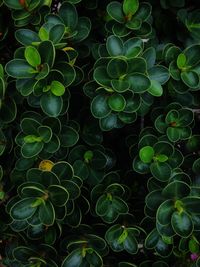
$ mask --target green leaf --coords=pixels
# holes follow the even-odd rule
[[[41,57],[41,62],[44,63],[42,64],[47,63],[50,68],[53,67],[54,62],[55,58],[55,48],[52,42],[53,41],[45,41],[41,42],[38,48],[39,53]]]
[[[119,37],[112,35],[107,38],[106,47],[110,56],[118,56],[123,55],[123,44],[122,40]]]
[[[117,112],[122,111],[124,110],[126,103],[125,99],[124,98],[121,94],[115,93],[113,94],[109,97],[108,98],[108,105],[110,108],[112,110]]]
[[[34,135],[28,135],[24,137],[24,142],[26,143],[30,143],[41,142],[42,140],[42,138]]]
[[[161,155],[157,155],[156,158],[159,162],[164,162],[168,160],[168,156],[167,156],[163,154],[159,154]]]
[[[149,163],[151,162],[153,158],[155,153],[154,149],[150,146],[147,146],[143,147],[141,150],[140,148],[139,155],[140,159],[145,163]]]
[[[71,147],[73,146],[78,142],[79,136],[78,132],[76,130],[69,126],[63,126],[63,128],[59,136],[60,141],[62,146],[65,147]]]
[[[169,142],[165,141],[160,141],[156,142],[153,146],[153,147],[155,151],[156,156],[162,155],[166,155],[168,158],[171,157],[174,152],[174,148]],[[148,139],[148,136],[147,137]]]
[[[40,65],[41,63],[41,59],[40,55],[38,51],[35,47],[31,46],[27,46],[25,49],[25,58],[30,65],[34,67],[36,67]]]
[[[147,67],[146,63],[144,59],[140,57],[136,57],[138,58],[130,58],[127,60],[128,64],[128,74],[133,75],[131,74],[139,73],[146,74],[147,68]]]
[[[199,253],[199,248],[200,250],[199,243],[196,239],[197,238],[192,238],[191,240],[190,238],[189,245],[189,249],[191,253]]]
[[[173,200],[167,200],[163,202],[159,207],[157,211],[156,217],[158,221],[161,225],[166,225],[170,223],[171,221],[171,217],[174,211],[175,211],[174,204]]]
[[[50,93],[45,93],[47,94],[43,94],[40,100],[40,104],[42,109],[44,113],[51,117],[57,117],[60,113],[62,109],[63,105],[63,101],[61,97],[62,96],[55,96],[54,94]]]
[[[150,88],[151,84],[151,82],[148,77],[143,74],[139,73],[135,73],[133,74],[128,76],[128,78],[127,78],[129,82],[130,86],[130,88],[133,92],[138,93],[142,93],[146,91]]]
[[[48,226],[53,225],[55,218],[55,211],[53,206],[51,202],[47,200],[47,201],[43,203],[43,204],[39,206],[39,216],[41,223]]]
[[[87,17],[79,17],[78,22],[78,24],[76,28],[77,33],[76,35],[72,37],[72,40],[76,43],[80,42],[87,38],[91,30],[91,22],[89,18]]]
[[[145,247],[148,249],[152,249],[156,246],[158,242],[160,237],[158,233],[156,228],[154,228],[148,235],[145,240]]]
[[[128,58],[136,58],[142,51],[143,47],[143,43],[141,39],[137,37],[132,37],[134,38],[129,38],[128,40],[124,42],[124,55]]]
[[[132,30],[139,30],[141,28],[142,22],[140,19],[133,18],[133,19],[129,21],[126,23],[126,27]]]
[[[167,129],[167,133],[166,131],[167,136],[171,142],[177,142],[180,138],[180,129],[173,127],[168,127]]]
[[[43,142],[47,143],[51,140],[52,136],[52,131],[50,127],[46,126],[39,126],[37,130],[39,135],[42,139]]]
[[[106,88],[110,88],[111,87],[110,82],[111,79],[110,78],[108,75],[106,67],[103,66],[99,66],[101,67],[97,67],[94,71],[94,75],[93,76],[95,81],[102,86]]]
[[[131,17],[135,14],[139,7],[139,1],[137,0],[124,0],[123,3],[123,11],[126,16],[131,16]]]
[[[70,253],[64,260],[61,266],[62,267],[80,267],[83,259],[82,258],[82,250],[79,248],[75,250]]]
[[[145,162],[141,161],[139,157],[136,157],[133,161],[133,169],[137,172],[141,174],[144,174],[149,172],[149,164],[147,163],[143,163]]]
[[[13,121],[16,117],[17,113],[17,108],[16,103],[14,99],[9,97],[5,97],[3,100],[2,104],[0,99],[0,116],[3,123],[9,123]]]
[[[162,202],[166,200],[165,199],[162,194],[161,189],[157,189],[152,191],[146,196],[145,200],[146,206],[152,211],[156,211]]]
[[[150,79],[158,82],[162,85],[166,83],[170,77],[169,73],[168,68],[165,67],[161,65],[157,65],[148,70],[148,72]]]
[[[75,68],[66,62],[62,61],[64,62],[59,62],[56,66],[56,67],[61,73],[64,78],[64,81],[61,83],[66,87],[67,87],[72,84],[75,80],[76,76],[77,72],[76,74]],[[56,77],[57,79],[57,76]]]
[[[42,42],[43,41],[49,40],[49,33],[46,28],[42,26],[39,30],[39,33],[38,34]]]
[[[23,4],[19,1],[13,0],[15,1],[11,0],[6,0],[4,1],[6,5],[10,8],[17,10],[23,9]]]
[[[119,120],[126,124],[130,124],[136,121],[137,119],[137,113],[135,112],[131,113],[125,112],[120,112],[118,116]]]
[[[31,45],[35,42],[40,42],[40,37],[39,39],[38,34],[33,31],[29,29],[18,29],[20,30],[16,30],[15,35],[15,37],[19,43],[20,42],[22,45],[27,46]]]
[[[50,29],[49,34],[49,39],[55,44],[59,43],[63,37],[65,30],[65,26],[62,24],[57,24],[55,25]]]
[[[156,130],[160,133],[165,133],[165,132],[167,128],[167,124],[165,122],[164,115],[161,115],[157,117],[154,123]]]
[[[125,27],[124,26],[124,25],[119,23],[115,23],[112,28],[112,32],[117,36],[120,37],[124,37],[128,35],[129,35],[131,30]]]
[[[195,45],[188,46],[183,52],[186,57],[187,61],[187,64],[185,64],[189,67],[194,66],[200,62],[199,56],[198,58],[197,56],[200,52],[200,45],[198,44],[193,44]]]
[[[156,61],[156,51],[154,47],[150,47],[146,49],[142,55],[142,56],[145,60],[147,64],[148,68],[149,69],[153,67]]]
[[[27,183],[28,184],[24,184],[22,188],[20,193],[21,197],[30,197],[28,196],[37,197],[41,197],[46,194],[45,193],[44,189],[41,185],[41,187],[37,186],[37,183],[36,185]],[[32,205],[33,208],[34,206],[35,200]]]
[[[199,203],[200,199],[198,196],[188,196],[184,198],[182,198],[182,202],[184,206],[185,211],[186,211],[193,214],[200,214],[200,207]]]
[[[56,96],[62,96],[65,92],[65,88],[63,84],[58,81],[52,81],[51,86],[50,84],[50,89],[52,93]]]
[[[21,128],[23,132],[27,135],[36,135],[36,136],[38,135],[37,128],[41,126],[41,124],[36,120],[32,118],[23,118],[21,122]]]
[[[102,217],[103,220],[108,223],[112,223],[113,222],[118,218],[119,214],[125,214],[127,213],[129,209],[127,204],[121,198],[114,196],[113,196],[110,194],[101,196],[98,200],[96,204],[96,208],[95,209],[97,214]]]
[[[32,256],[33,258],[37,258],[38,257],[38,253],[34,250],[33,249],[26,246],[18,246],[14,248],[12,254],[13,252],[13,257],[18,261],[25,263],[27,263],[28,259]]]
[[[69,198],[69,194],[67,190],[67,188],[66,190],[63,186],[57,185],[52,185],[48,187],[48,191],[49,197],[51,201],[53,204],[54,205],[60,207],[66,205],[67,202]]]
[[[14,78],[33,78],[37,72],[36,73],[35,69],[30,66],[26,61],[27,60],[19,59],[13,59],[6,64],[5,69],[8,75]]]
[[[101,266],[103,265],[103,261],[100,255],[94,250],[89,248],[89,249],[86,250],[86,259],[88,263],[92,266],[102,267]]]
[[[193,122],[194,116],[194,115],[193,111],[189,109],[183,108],[184,109],[180,109],[179,112],[179,122],[182,127],[185,127],[189,125]]]
[[[24,143],[21,148],[21,152],[23,157],[26,158],[32,158],[36,156],[42,151],[44,144],[41,142],[35,142],[33,143]]]
[[[168,181],[171,175],[172,170],[169,164],[165,162],[155,162],[150,165],[150,169],[153,176],[160,181],[164,182]]]
[[[138,243],[135,237],[133,232],[129,229],[128,231],[128,235],[124,242],[124,248],[128,253],[132,254],[136,254],[138,251]]]
[[[190,191],[190,189],[189,185],[184,182],[180,181],[174,181],[170,183],[163,189],[162,193],[164,197],[174,199],[180,199],[189,195]]]
[[[177,122],[179,118],[179,112],[176,110],[172,110],[174,109],[170,110],[167,114],[165,119],[166,123],[170,124],[170,126],[174,126],[175,127],[177,126]]]
[[[123,79],[127,72],[128,66],[128,65],[127,61],[126,61],[122,59],[115,58],[110,60],[107,66],[107,72],[110,77],[114,79],[116,78]]]
[[[134,16],[134,18],[141,19],[143,21],[147,21],[149,18],[152,12],[152,7],[150,3],[146,2],[140,2],[140,7],[137,11],[137,12]]]
[[[32,203],[34,202],[35,198],[31,197],[27,197],[29,198],[25,198],[15,203],[12,207],[10,211],[11,217],[15,219],[16,220],[24,220],[30,218],[35,212],[37,208],[36,207],[32,207]]]
[[[58,13],[59,15],[62,19],[66,27],[70,29],[71,30],[75,29],[77,25],[78,21],[78,15],[76,9],[76,7],[74,5],[67,2],[66,2],[61,5],[61,6]]]
[[[87,165],[84,161],[80,160],[76,160],[73,165],[74,173],[83,180],[86,180],[88,178],[89,174],[89,170],[88,163]]]
[[[186,73],[186,71],[181,73],[181,78],[182,80],[188,87],[193,88],[197,88],[199,86],[200,80],[199,76],[197,72],[190,70],[192,71],[187,71]]]
[[[154,80],[151,80],[151,85],[149,89],[148,88],[148,92],[152,95],[156,97],[160,97],[163,93],[163,89],[160,83]]]
[[[116,1],[113,1],[107,5],[107,11],[110,16],[116,21],[120,23],[123,23],[124,21],[124,17],[122,4]]]
[[[64,182],[63,180],[61,184],[65,189],[66,187],[69,194],[69,200],[73,200],[78,198],[79,197],[81,192],[79,187],[75,182],[68,180],[64,180]]]
[[[117,80],[117,79],[115,80],[111,80],[111,83],[113,90],[120,93],[124,92],[128,90],[130,86],[128,81],[124,80],[119,80],[121,79]]]
[[[179,55],[177,59],[177,65],[179,69],[181,69],[185,67],[187,61],[186,57],[184,53],[183,53],[179,54]]]
[[[99,94],[92,100],[91,105],[91,109],[92,115],[96,118],[103,118],[109,115],[111,111],[110,107],[109,106],[107,101],[108,97],[107,96],[103,94]]]
[[[186,238],[190,236],[193,230],[193,225],[191,217],[184,211],[180,213],[180,212],[175,211],[172,215],[171,222],[173,228],[176,233],[180,236]]]
[[[109,114],[105,117],[100,119],[100,128],[104,131],[108,131],[116,127],[117,125],[117,118],[116,114],[111,113]]]

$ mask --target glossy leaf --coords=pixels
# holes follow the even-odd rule
[[[42,109],[44,113],[51,117],[57,117],[60,113],[62,109],[63,103],[63,101],[61,97],[60,96],[56,96],[51,93],[46,93],[48,94],[43,94],[40,100],[40,104]]]
[[[6,66],[5,69],[8,75],[9,75],[14,78],[30,78],[34,77],[36,72],[33,67],[30,66],[25,60],[21,59],[14,59],[10,61],[9,61]]]
[[[129,85],[130,83],[130,88],[133,92],[138,93],[142,93],[146,91],[150,88],[151,84],[151,83],[148,77],[143,74],[137,73],[131,75],[128,77]]]
[[[139,155],[141,160],[145,163],[149,163],[151,162],[153,158],[155,153],[153,148],[150,146],[147,146],[143,147],[141,150],[140,148]]]
[[[122,4],[116,1],[112,1],[114,2],[109,3],[107,7],[107,11],[110,16],[115,20],[120,23],[123,23],[124,21],[124,16],[122,8]]]
[[[48,226],[53,224],[55,219],[55,211],[53,206],[51,202],[50,201],[46,201],[46,202],[41,205],[40,204],[39,211],[39,217],[41,221],[41,223]]]
[[[109,106],[111,110],[115,111],[119,111],[117,112],[124,110],[126,103],[126,102],[123,96],[119,94],[115,93],[116,94],[112,94],[109,98],[108,96],[108,106]]]
[[[123,12],[124,12],[126,16],[131,16],[135,14],[139,7],[139,1],[137,0],[124,0],[123,3]]]
[[[109,36],[106,43],[106,47],[110,56],[118,56],[123,54],[123,45],[122,41],[119,37],[112,35],[110,36]]]
[[[32,197],[28,197],[30,198],[25,198],[21,200],[13,205],[10,212],[11,212],[11,216],[16,220],[22,220],[30,218],[35,212],[37,208],[32,206],[33,203],[35,199]]]
[[[25,50],[25,57],[27,61],[31,66],[36,67],[40,65],[41,63],[41,58],[39,53],[36,48],[31,46],[27,46]]]
[[[184,212],[178,213],[179,212],[174,212],[171,219],[172,226],[175,232],[182,237],[186,237],[190,236],[193,230],[193,224],[191,218],[187,213],[183,211]]]

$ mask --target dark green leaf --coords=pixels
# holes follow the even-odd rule
[[[123,55],[123,44],[122,40],[119,37],[112,35],[107,38],[106,47],[110,56],[118,56]]]
[[[61,266],[64,267],[80,267],[82,262],[82,250],[78,248],[78,249],[75,250],[70,253],[64,260]]]
[[[171,220],[172,226],[175,232],[180,236],[185,238],[190,236],[193,230],[193,225],[191,217],[185,212],[184,211],[180,213],[176,211],[176,212],[173,213]]]
[[[62,109],[63,105],[63,101],[61,97],[59,96],[55,96],[54,94],[50,93],[45,93],[47,94],[43,94],[40,100],[40,104],[42,109],[44,113],[51,117],[57,117],[60,113]]]
[[[139,73],[136,73],[128,76],[128,80],[130,85],[130,88],[133,92],[138,93],[142,93],[146,91],[150,88],[151,84],[151,82],[148,77],[143,74]]]
[[[55,218],[55,211],[53,206],[51,202],[47,200],[48,201],[44,202],[41,206],[40,204],[39,211],[39,217],[41,221],[41,223],[48,226],[53,225]]]
[[[91,111],[94,117],[99,118],[103,118],[107,116],[111,111],[111,110],[107,102],[107,98],[109,98],[105,95],[101,94],[102,95],[97,95],[93,100],[91,104]]]
[[[52,200],[53,205],[60,207],[65,205],[67,202],[69,198],[69,194],[67,190],[67,188],[66,190],[63,186],[57,185],[52,185],[48,187],[48,191],[51,202]]]
[[[12,218],[14,218],[16,220],[24,220],[30,218],[35,212],[37,208],[38,207],[33,207],[32,205],[35,199],[36,198],[30,197],[29,198],[25,198],[15,203],[12,207],[10,211],[11,213]]]
[[[14,78],[33,78],[37,72],[37,71],[28,64],[25,60],[21,59],[14,59],[10,61],[9,61],[6,65],[5,69],[8,75],[12,76]]]
[[[124,16],[122,6],[122,4],[116,1],[114,1],[110,3],[107,6],[107,11],[110,16],[115,20],[120,23],[123,23],[124,21]]]

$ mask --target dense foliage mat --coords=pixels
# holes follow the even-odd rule
[[[200,134],[199,130],[200,114],[200,4],[198,0],[68,0],[61,1],[40,0],[0,0],[0,266],[19,267],[193,267],[200,267]]]

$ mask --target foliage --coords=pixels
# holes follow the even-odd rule
[[[21,267],[101,267],[105,266],[122,267],[200,267],[200,135],[199,130],[200,110],[200,6],[197,0],[121,0],[115,1],[103,0],[0,0],[0,207],[0,266]]]

